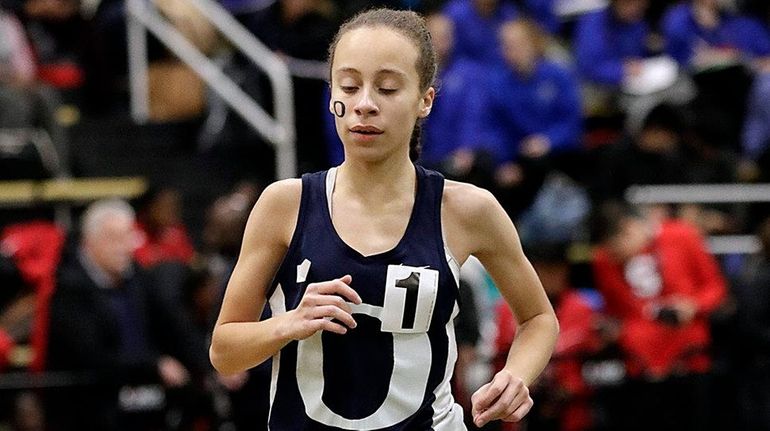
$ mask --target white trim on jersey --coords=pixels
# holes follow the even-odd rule
[[[331,219],[333,220],[332,215],[332,196],[336,183],[337,167],[331,167],[327,172],[325,185],[325,189],[327,200],[329,214]]]
[[[277,390],[277,385],[280,368],[281,351],[280,350],[272,357],[272,371],[270,389],[270,405],[268,417],[268,430],[269,428],[270,417],[272,414],[272,408]],[[285,295],[280,284],[279,283],[268,301],[271,308],[272,315],[275,316],[286,313]]]
[[[449,249],[445,244],[444,248],[447,261],[449,267],[457,286],[459,289],[460,283],[460,276],[461,268],[458,262],[454,257]],[[443,234],[443,225],[442,227],[442,236]],[[444,245],[446,242],[444,239]]]
[[[455,334],[454,321],[459,312],[459,307],[456,301],[455,303],[452,314],[446,326],[448,342],[448,352],[444,378],[434,391],[435,400],[431,406],[434,412],[432,430],[437,431],[457,431],[466,430],[463,419],[463,410],[454,400],[451,390],[451,385],[450,381],[458,354]]]

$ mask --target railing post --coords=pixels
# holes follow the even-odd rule
[[[182,61],[187,64],[249,124],[265,139],[271,143],[276,153],[276,174],[279,179],[297,176],[294,100],[292,80],[288,67],[280,58],[261,43],[217,3],[211,0],[189,0],[191,4],[198,8],[220,32],[266,73],[273,87],[273,104],[275,112],[272,117],[228,77],[224,74],[222,70],[193,45],[150,5],[147,0],[127,0],[126,11],[128,18],[129,64],[132,96],[131,100],[132,114],[136,122],[143,123],[149,120],[147,47],[146,32],[150,32],[169,48]]]

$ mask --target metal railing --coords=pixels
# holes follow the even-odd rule
[[[218,65],[202,53],[162,16],[150,0],[127,0],[126,5],[128,24],[129,74],[131,90],[131,109],[135,122],[144,123],[149,120],[147,36],[148,31],[154,35],[208,84],[226,103],[276,149],[276,171],[279,178],[289,178],[297,175],[295,124],[293,101],[293,89],[290,72],[286,64],[263,44],[220,5],[211,0],[187,0],[207,17],[217,30],[258,67],[266,74],[272,86],[274,117],[270,115],[229,78]]]
[[[659,185],[631,186],[626,190],[625,197],[628,202],[636,204],[726,204],[764,202],[770,202],[770,184],[701,184],[699,185]],[[707,238],[710,250],[715,254],[751,254],[759,252],[761,247],[759,240],[753,235],[715,235]]]

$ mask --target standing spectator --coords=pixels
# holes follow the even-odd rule
[[[295,59],[321,61],[325,60],[327,49],[336,28],[336,15],[332,2],[316,0],[278,0],[268,7],[244,19],[245,25],[266,45],[276,53],[290,60]],[[298,168],[301,173],[327,166],[325,148],[318,143],[318,138],[322,133],[324,125],[322,121],[325,105],[320,102],[323,100],[326,83],[316,78],[305,78],[294,76],[293,81],[294,89]],[[252,145],[251,140],[247,140],[246,145]]]
[[[664,220],[658,224],[628,206],[608,202],[598,209],[594,227],[599,246],[594,257],[593,267],[596,285],[606,300],[606,312],[621,323],[619,343],[626,359],[627,374],[630,379],[624,391],[623,411],[617,412],[622,430],[705,430],[709,419],[708,375],[711,365],[709,315],[721,304],[726,292],[725,282],[715,259],[708,252],[702,239],[695,228],[676,220]]]

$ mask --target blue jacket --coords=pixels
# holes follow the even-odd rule
[[[662,24],[663,33],[666,40],[666,52],[683,65],[690,65],[697,44],[704,42],[713,47],[734,48],[739,50],[748,58],[770,55],[770,32],[757,20],[748,17],[724,14],[718,27],[712,30],[708,30],[700,27],[693,17],[692,5],[687,4],[680,4],[669,9],[663,17]]]
[[[516,17],[517,12],[514,6],[503,1],[493,15],[489,18],[481,17],[473,6],[471,0],[452,0],[444,7],[443,12],[450,18],[454,25],[454,36],[455,40],[454,53],[455,57],[464,58],[486,63],[498,63],[503,61],[500,53],[498,31],[501,24]]]
[[[485,149],[493,153],[498,162],[514,161],[518,157],[520,141],[533,134],[543,134],[551,140],[551,152],[561,152],[578,148],[582,131],[582,113],[578,82],[572,73],[562,66],[543,59],[537,66],[533,76],[525,77],[508,68],[495,72],[491,79],[485,82],[485,100],[488,106],[485,110],[484,126],[479,133]]]
[[[452,61],[439,73],[437,94],[430,114],[425,121],[423,131],[423,148],[421,160],[428,166],[436,166],[445,159],[455,150],[462,147],[475,147],[479,138],[478,131],[481,125],[481,115],[483,107],[483,101],[479,78],[486,73],[486,69],[473,62],[463,59],[457,59]]]
[[[647,53],[645,42],[649,33],[648,24],[642,20],[634,23],[623,23],[614,18],[611,9],[607,8],[602,10],[586,14],[578,22],[576,29],[574,47],[578,70],[583,79],[596,83],[619,86],[624,78],[624,61],[631,58],[643,58]]]

